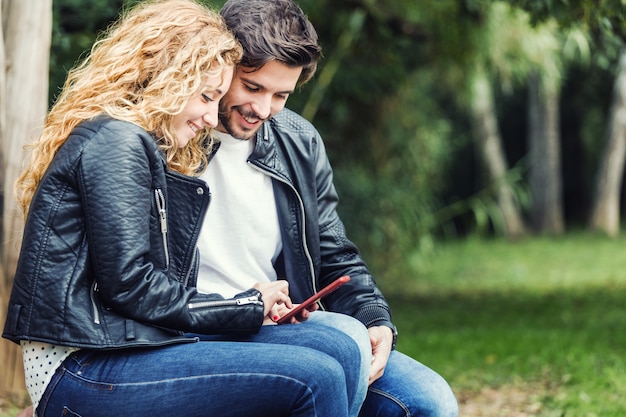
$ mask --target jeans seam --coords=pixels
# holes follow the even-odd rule
[[[406,417],[411,417],[411,413],[409,409],[398,398],[392,395],[387,392],[374,388],[369,388],[368,391],[369,392],[385,397],[395,403],[403,410]]]

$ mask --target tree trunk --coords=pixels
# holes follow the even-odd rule
[[[5,171],[4,166],[4,134],[6,123],[6,114],[5,110],[7,106],[6,95],[6,53],[5,48],[3,18],[3,8],[8,0],[0,0],[0,191],[0,218],[0,237],[4,236],[3,229],[4,231],[2,212],[4,205],[4,183],[5,185],[4,175]],[[5,280],[2,264],[0,264],[0,302],[2,302],[2,297],[4,288]],[[2,308],[0,308],[0,319],[2,319]],[[0,252],[0,262],[2,259],[2,249]]]
[[[539,73],[535,72],[529,76],[529,101],[528,105],[529,115],[528,119],[529,131],[528,135],[529,149],[529,180],[532,199],[531,214],[531,222],[534,232],[556,235],[561,234],[564,229],[562,198],[562,184],[561,169],[559,115],[558,102],[559,98],[558,87],[550,85],[543,81]]]
[[[0,85],[1,123],[0,140],[1,170],[0,176],[4,196],[2,208],[2,234],[3,247],[1,258],[0,302],[5,307],[9,296],[20,246],[23,224],[21,214],[13,197],[13,185],[22,168],[24,157],[23,145],[34,139],[40,131],[47,109],[49,56],[51,40],[52,22],[52,0],[2,0],[2,21],[7,25],[4,29],[3,49],[4,53],[1,59],[5,64],[2,68],[4,83]],[[4,339],[0,340],[0,362],[4,370],[0,374],[0,394],[22,394],[25,390],[20,348]],[[1,308],[0,313],[0,323],[4,324],[6,308]]]
[[[508,165],[501,144],[501,137],[497,122],[493,101],[493,95],[491,87],[485,74],[479,71],[473,80],[473,87],[471,97],[471,101],[474,134],[481,152],[491,180],[497,185],[497,201],[504,224],[506,236],[512,238],[523,236],[526,232],[524,224],[510,184],[506,180]]]
[[[589,226],[593,230],[602,231],[613,237],[619,235],[620,223],[620,194],[626,154],[626,51],[622,51],[613,92],[613,96],[608,121],[606,143],[596,179],[593,202]]]

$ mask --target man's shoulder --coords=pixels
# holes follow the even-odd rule
[[[318,136],[318,132],[312,123],[311,123],[299,114],[285,107],[281,112],[272,117],[270,123],[273,129],[290,135],[310,137],[314,136]]]

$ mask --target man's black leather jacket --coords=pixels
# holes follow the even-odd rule
[[[390,308],[375,283],[356,246],[347,238],[343,224],[336,211],[338,197],[333,184],[333,175],[321,137],[314,127],[305,119],[288,109],[284,109],[266,123],[257,135],[255,148],[249,159],[249,163],[271,176],[273,180],[283,243],[283,252],[276,266],[278,276],[288,279],[290,295],[293,301],[298,303],[343,275],[349,275],[351,280],[323,300],[323,307],[330,311],[340,312],[355,317],[368,327],[382,324],[396,330],[391,321]]]
[[[16,343],[23,339],[47,342],[58,345],[88,348],[115,348],[173,343],[194,340],[183,337],[183,333],[257,332],[263,322],[263,305],[258,291],[250,290],[228,300],[216,295],[199,294],[194,287],[198,260],[196,241],[210,197],[206,184],[201,180],[167,171],[162,154],[158,149],[154,137],[135,125],[105,117],[99,117],[78,126],[58,152],[38,187],[30,207],[3,335]]]

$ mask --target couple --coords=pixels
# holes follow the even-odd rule
[[[321,136],[308,122],[284,107],[289,94],[313,77],[321,51],[314,28],[293,0],[228,0],[219,14],[192,0],[160,0],[140,3],[119,19],[97,42],[88,57],[71,72],[33,147],[29,165],[17,181],[17,195],[27,221],[3,336],[21,345],[28,389],[36,416],[321,416],[457,416],[457,403],[447,383],[437,373],[394,349],[396,331],[387,304],[336,213],[337,196]],[[352,280],[322,300],[326,311],[305,310],[288,324],[276,325],[276,320],[312,294],[345,274]]]

